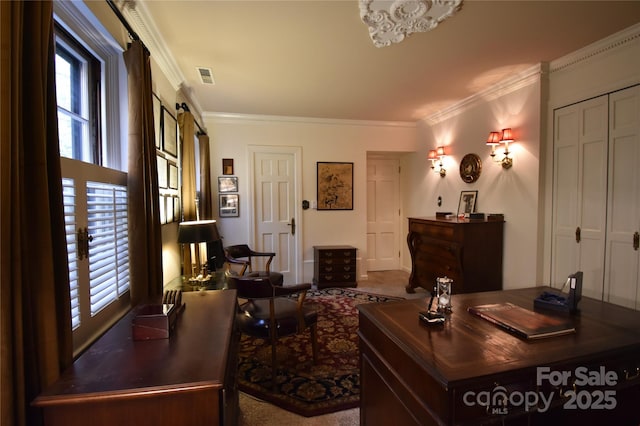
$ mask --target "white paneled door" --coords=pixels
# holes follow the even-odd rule
[[[610,94],[609,119],[609,161],[607,237],[606,254],[605,300],[631,308],[640,309],[640,289],[639,285],[640,267],[640,250],[639,246],[640,218],[640,141],[640,85]]]
[[[399,268],[399,161],[395,159],[368,158],[367,163],[367,271],[393,270]]]
[[[583,292],[585,296],[601,299],[603,294],[605,234],[606,225],[608,113],[608,98],[606,95],[556,110],[554,116],[554,230],[552,268],[552,284],[561,286],[570,274],[579,270],[584,272]]]
[[[255,249],[259,251],[271,251],[276,253],[270,269],[283,273],[285,285],[300,283],[300,259],[301,223],[299,219],[301,215],[298,209],[300,170],[300,149],[293,147],[252,147],[252,190],[254,203],[251,211]]]

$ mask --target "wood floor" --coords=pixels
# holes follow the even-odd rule
[[[257,399],[244,393],[240,393],[240,413],[239,426],[352,426],[359,426],[359,408],[352,409],[330,414],[308,418],[281,409],[269,403]],[[424,289],[417,288],[415,294],[407,294],[405,288],[408,282],[409,273],[399,270],[395,271],[369,272],[366,280],[360,280],[356,289],[383,295],[409,298],[422,298],[431,296]]]

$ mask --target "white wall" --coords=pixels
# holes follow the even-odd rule
[[[253,145],[302,147],[302,198],[311,201],[316,199],[316,161],[354,162],[354,209],[346,211],[319,211],[312,209],[304,210],[301,218],[295,218],[302,232],[302,250],[304,265],[303,281],[311,282],[313,274],[313,245],[345,244],[352,245],[358,249],[358,273],[361,279],[367,277],[361,259],[366,258],[366,164],[367,152],[410,152],[416,150],[416,126],[412,123],[386,123],[270,117],[202,114],[211,142],[211,159],[213,186],[217,189],[217,178],[222,173],[222,158],[232,158],[234,162],[234,174],[239,177],[240,214],[239,218],[222,218],[218,220],[220,232],[224,239],[224,245],[250,242],[253,238],[249,234],[249,215],[245,213],[253,206],[248,198],[249,172],[248,146]]]
[[[540,91],[541,85],[538,72],[533,68],[525,81],[519,80],[500,89],[508,94],[490,96],[488,100],[479,97],[448,117],[436,123],[423,123],[419,128],[419,153],[404,159],[407,173],[404,177],[403,185],[405,189],[405,212],[407,217],[434,216],[436,211],[446,211],[457,212],[460,192],[464,190],[478,190],[477,212],[505,214],[503,270],[503,289],[535,286],[537,239],[538,177],[540,145]],[[516,142],[511,145],[513,164],[512,169],[503,169],[500,164],[492,161],[486,139],[491,131],[499,131],[507,127],[512,128]],[[482,171],[479,179],[472,184],[464,183],[459,174],[460,160],[468,153],[476,153],[482,159]],[[431,171],[427,151],[441,145],[446,147],[447,156],[444,163],[448,175],[443,178]],[[404,267],[411,268],[408,252],[405,246]],[[442,196],[442,207],[437,207],[437,199]],[[403,231],[407,231],[406,220]]]

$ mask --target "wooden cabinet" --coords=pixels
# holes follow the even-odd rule
[[[185,425],[236,425],[238,416],[238,392],[236,382],[238,334],[235,323],[236,290],[191,292],[183,294],[184,309],[177,319],[175,328],[168,339],[132,341],[131,325],[135,312],[130,313],[118,322],[83,354],[61,375],[60,379],[36,399],[34,404],[42,409],[46,426],[103,425],[134,425],[138,426]]]
[[[356,260],[356,248],[348,245],[334,245],[332,246],[314,246],[314,272],[313,283],[318,289],[330,287],[357,287]]]
[[[437,278],[446,276],[453,279],[453,293],[466,293],[502,289],[503,228],[504,220],[483,220],[424,218],[409,218],[409,227],[407,239],[412,262],[412,270],[406,290],[411,293],[419,286],[431,291]]]
[[[360,424],[369,426],[384,425],[523,425],[640,424],[640,412],[637,408],[640,392],[640,313],[622,307],[588,298],[581,299],[581,314],[575,318],[576,334],[541,339],[531,342],[514,336],[483,319],[469,314],[467,308],[475,305],[509,302],[532,310],[532,300],[549,287],[534,287],[525,289],[454,295],[452,299],[454,310],[443,326],[426,327],[418,319],[418,313],[426,308],[426,299],[412,299],[390,303],[359,304],[359,348],[361,368]],[[576,380],[578,367],[588,370],[590,379],[605,369],[607,377],[615,373],[616,380],[605,385],[591,383],[577,386],[576,390],[580,409],[573,405],[562,384],[545,379],[538,380],[538,367],[550,368],[551,373],[569,373],[568,388]],[[584,408],[584,404],[596,404],[596,395],[612,394],[616,402],[606,409]],[[544,397],[549,404],[525,407],[524,399],[531,396]]]

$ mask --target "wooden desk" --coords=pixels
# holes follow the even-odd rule
[[[54,385],[37,398],[33,403],[43,409],[46,425],[72,426],[77,425],[136,425],[236,425],[238,410],[238,393],[236,385],[237,352],[238,334],[235,328],[236,290],[183,293],[183,301],[186,305],[170,338],[146,341],[132,341],[131,333],[132,312],[121,320],[79,357]]]
[[[580,305],[582,311],[575,319],[576,334],[532,341],[522,340],[467,312],[468,306],[509,301],[533,310],[533,299],[546,288],[538,287],[526,289],[453,295],[453,313],[443,327],[427,327],[418,322],[418,311],[426,310],[427,299],[359,305],[359,326],[361,369],[361,394],[360,413],[362,425],[474,425],[491,423],[561,425],[584,424],[639,425],[640,411],[637,407],[640,400],[640,312],[584,297]],[[596,399],[595,391],[614,390],[617,407],[613,410],[567,409],[563,406],[569,399],[559,396],[571,388],[579,366],[587,367],[589,373],[603,368],[618,375],[616,386],[580,386],[575,389],[585,397]],[[485,407],[477,403],[477,394],[497,395],[497,386],[503,386],[507,395],[543,392],[545,396],[553,395],[553,404],[543,413],[514,404]],[[552,384],[550,380],[543,379],[538,387],[538,366],[572,374],[566,386]]]

